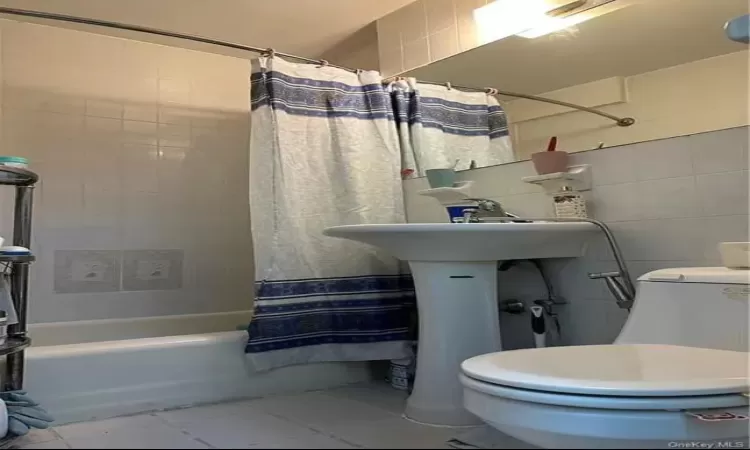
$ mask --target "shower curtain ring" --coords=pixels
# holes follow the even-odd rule
[[[319,67],[325,67],[329,65],[329,62],[326,60],[322,59],[320,60],[319,61]]]
[[[486,88],[486,93],[493,96],[498,94],[498,90],[494,88]]]
[[[276,53],[275,49],[271,48],[267,48],[262,54],[264,56],[271,57],[271,58],[275,57]]]
[[[452,86],[450,82],[446,82],[445,85],[447,89],[448,90],[452,90]]]

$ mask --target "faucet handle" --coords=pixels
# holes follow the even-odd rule
[[[619,277],[621,276],[620,272],[616,271],[612,271],[614,272],[605,272],[593,273],[589,273],[588,276],[591,279],[614,278]]]
[[[629,292],[625,285],[619,280],[623,277],[620,272],[617,271],[613,272],[589,273],[589,279],[604,279],[605,282],[608,288],[616,300],[617,305],[621,308],[630,311],[634,304],[635,294]]]
[[[467,208],[463,210],[463,216],[459,218],[454,218],[454,223],[473,223],[478,222],[478,208]]]
[[[466,200],[475,202],[480,210],[489,211],[502,210],[501,204],[493,200],[481,198],[468,198]]]

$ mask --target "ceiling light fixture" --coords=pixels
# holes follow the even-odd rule
[[[545,15],[544,19],[541,19],[537,25],[530,29],[515,35],[531,39],[536,38],[561,30],[572,27],[589,20],[623,8],[632,3],[622,0],[600,0],[597,4],[591,5],[588,9],[568,15],[563,12],[553,11]],[[573,9],[577,9],[580,7],[576,5]]]
[[[574,26],[590,19],[585,13],[581,13],[564,17],[558,17],[546,16],[538,21],[533,28],[516,34],[518,36],[530,39],[536,38],[551,33]]]
[[[577,8],[586,3],[586,0],[497,0],[473,11],[474,19],[477,27],[480,44],[488,43],[527,31],[539,26],[543,26],[551,17],[546,14],[554,12],[559,13]]]
[[[474,17],[481,45],[514,35],[526,38],[532,39],[577,25],[591,19],[622,8],[631,4],[634,0],[497,0],[474,11]]]

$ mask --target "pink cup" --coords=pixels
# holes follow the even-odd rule
[[[568,153],[564,151],[546,151],[534,153],[531,156],[535,169],[539,175],[561,172],[566,172],[568,169]]]

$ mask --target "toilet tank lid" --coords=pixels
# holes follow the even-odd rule
[[[750,270],[745,270],[731,269],[724,267],[696,267],[692,268],[672,268],[656,270],[645,274],[638,278],[639,281],[660,282],[704,283],[717,284],[737,284],[746,285],[750,284]]]

